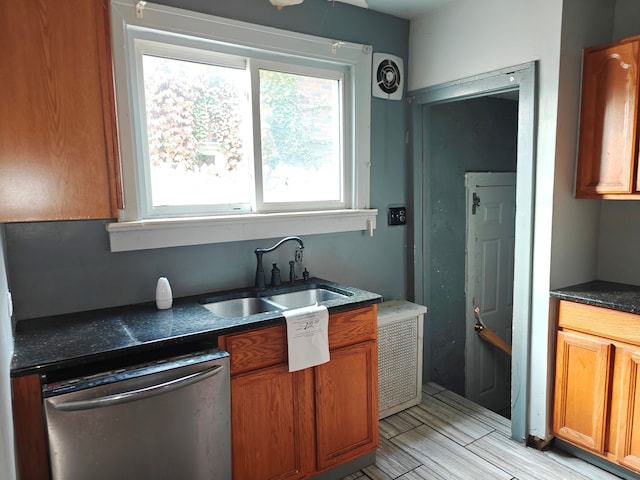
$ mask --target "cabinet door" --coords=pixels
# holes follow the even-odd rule
[[[640,386],[640,372],[638,368],[640,361],[640,348],[634,351],[624,348],[616,350],[616,357],[620,356],[622,360],[622,374],[621,378],[619,404],[620,408],[618,424],[618,441],[616,455],[619,463],[640,472],[640,395],[635,394]],[[618,400],[614,393],[612,401]]]
[[[562,331],[558,332],[556,357],[555,390],[553,429],[558,436],[573,443],[600,453],[604,453],[604,447],[610,384],[610,373],[613,348],[611,342],[601,338],[570,332]]]
[[[579,146],[576,196],[591,197],[603,194],[629,194],[635,191],[634,169],[636,152],[636,131],[638,91],[638,69],[637,60],[640,41],[635,41],[617,44],[607,48],[586,50],[584,54]]]
[[[0,2],[0,57],[2,61],[0,119],[0,222],[100,218],[117,217],[117,205],[120,201],[117,146],[109,32],[109,0],[26,0]]]
[[[331,351],[329,362],[316,367],[316,420],[318,451],[318,469],[323,470],[376,449],[378,445],[378,420],[377,350],[375,341],[370,341]]]
[[[235,376],[231,380],[231,409],[233,478],[238,480],[299,479],[304,477],[314,470],[314,456],[315,446],[313,424],[314,407],[313,402],[313,374],[311,368],[290,374],[287,365],[279,365]]]

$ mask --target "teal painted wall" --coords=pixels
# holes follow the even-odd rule
[[[150,301],[153,297],[157,277],[163,275],[169,277],[175,296],[183,296],[252,285],[255,272],[254,248],[271,246],[280,235],[276,232],[265,232],[263,240],[118,253],[110,253],[104,221],[75,221],[6,224],[7,266],[17,320],[70,312]],[[377,227],[373,239],[363,232],[305,236],[305,264],[313,275],[380,293],[386,298],[407,298],[407,227],[387,227],[386,210],[389,205],[406,204],[407,179],[405,135],[405,102],[372,99],[371,126],[371,206],[380,210]],[[160,0],[164,4],[298,32],[372,45],[375,52],[385,52],[403,57],[406,65],[408,50],[409,22],[403,19],[324,0],[306,0],[303,4],[278,10],[266,0]],[[294,252],[285,246],[264,261],[277,260],[283,267]]]
[[[12,480],[16,478],[14,454],[13,425],[11,400],[10,365],[13,353],[12,323],[9,316],[8,301],[8,285],[6,272],[5,249],[5,238],[3,225],[0,224],[0,480]]]
[[[512,172],[516,170],[517,124],[517,102],[493,98],[480,98],[435,106],[430,108],[430,170],[429,187],[430,221],[428,270],[425,274],[429,287],[428,312],[426,317],[424,350],[425,354],[425,377],[464,395],[465,375],[464,349],[465,345],[465,271],[466,207],[464,173],[470,171]]]

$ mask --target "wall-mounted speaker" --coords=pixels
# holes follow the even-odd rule
[[[392,100],[401,100],[403,96],[404,76],[404,72],[403,59],[394,55],[383,53],[373,53],[373,60],[372,83],[372,96]]]

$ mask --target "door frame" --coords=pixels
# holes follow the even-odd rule
[[[529,375],[532,281],[536,118],[536,105],[537,97],[536,78],[537,66],[534,61],[524,64],[409,92],[408,99],[410,103],[411,149],[409,165],[409,189],[415,221],[408,232],[409,238],[413,237],[413,262],[409,262],[409,279],[415,302],[429,306],[430,302],[430,290],[429,279],[423,274],[431,269],[429,235],[431,207],[428,192],[428,181],[431,175],[430,151],[426,147],[430,145],[430,131],[431,107],[443,103],[481,97],[498,93],[518,91],[518,117],[516,195],[516,227],[514,259],[514,299],[512,355],[512,438],[524,442],[528,430],[527,419],[529,400]],[[425,373],[429,372],[428,355],[425,355]],[[425,328],[425,339],[429,333]]]

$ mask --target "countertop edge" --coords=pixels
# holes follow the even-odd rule
[[[599,307],[607,308],[619,311],[636,314],[640,314],[640,287],[632,285],[618,283],[599,280],[596,280],[549,291],[551,297]]]

